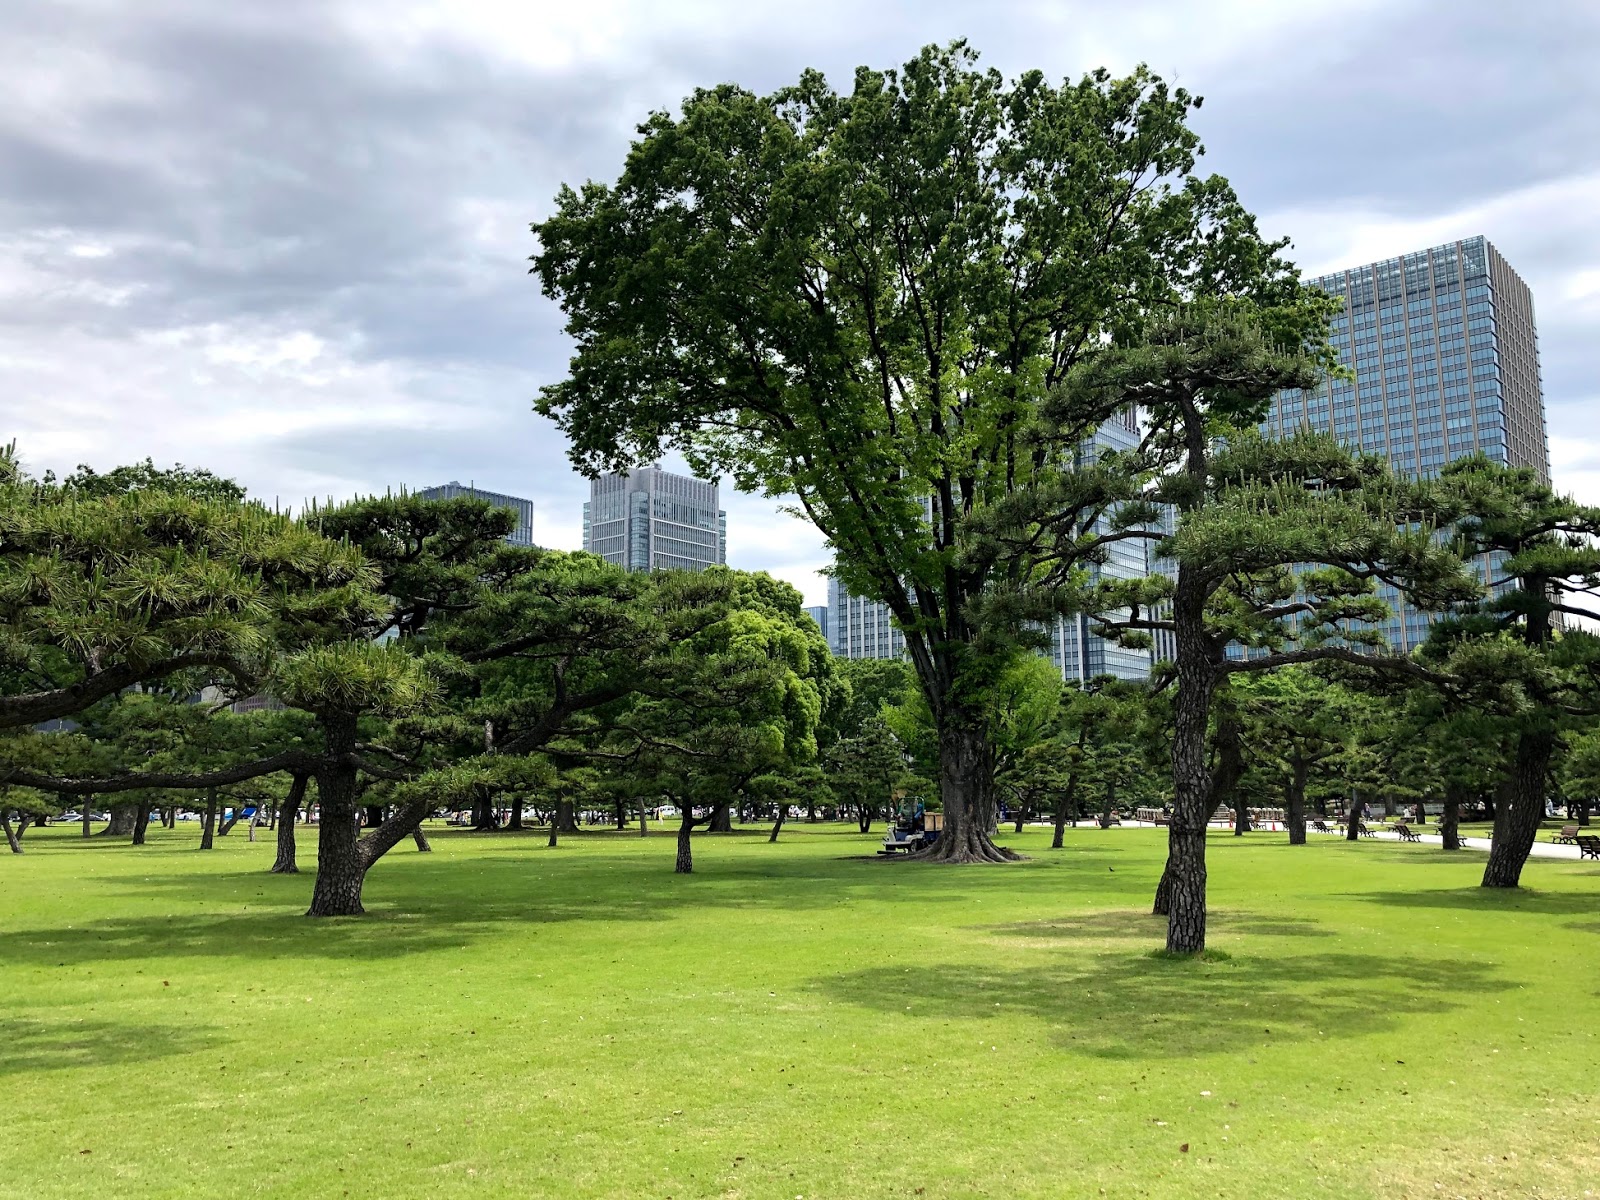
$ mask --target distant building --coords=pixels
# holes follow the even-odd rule
[[[668,472],[652,464],[625,474],[607,474],[591,482],[591,497],[583,509],[583,548],[629,570],[683,569],[699,570],[726,562],[726,514],[720,509],[718,484]]]
[[[1313,391],[1289,390],[1277,395],[1263,429],[1278,436],[1304,428],[1329,432],[1353,449],[1384,454],[1400,475],[1431,478],[1449,462],[1479,451],[1500,464],[1530,468],[1547,484],[1551,478],[1533,301],[1530,289],[1486,238],[1478,236],[1314,279],[1312,283],[1340,299],[1343,308],[1332,321],[1332,343],[1353,379],[1329,379]],[[1401,603],[1395,590],[1383,584],[1378,591],[1396,614],[1381,627],[1394,650],[1409,651],[1426,638],[1431,616]]]
[[[1043,652],[1067,681],[1085,682],[1103,674],[1138,682],[1148,678],[1152,668],[1151,650],[1128,648],[1093,633],[1088,616],[1058,618],[1051,626],[1049,646]],[[827,635],[835,656],[850,658],[888,658],[904,655],[906,638],[893,622],[886,604],[852,595],[836,578],[830,578]],[[1107,562],[1090,568],[1091,578],[1138,579],[1158,569],[1143,539],[1131,539],[1110,545]],[[1137,414],[1131,411],[1114,418],[1076,451],[1085,465],[1107,449],[1131,449],[1138,441]]]
[[[829,625],[829,606],[811,606],[805,608],[804,612],[816,622],[825,639],[828,637]]]
[[[419,490],[415,494],[424,499],[434,500],[471,497],[486,501],[497,507],[513,509],[517,518],[516,528],[503,539],[511,545],[529,547],[534,546],[533,537],[534,506],[531,500],[477,488],[471,485],[463,485],[456,480],[445,484]]]

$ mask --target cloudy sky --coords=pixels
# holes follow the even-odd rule
[[[543,217],[560,182],[614,178],[636,122],[700,85],[729,80],[766,92],[814,65],[845,85],[855,64],[896,65],[925,43],[966,36],[1007,75],[1035,66],[1056,77],[1144,62],[1206,97],[1197,119],[1212,169],[1228,175],[1269,232],[1293,236],[1299,263],[1317,273],[1483,232],[1535,290],[1556,482],[1600,503],[1600,5],[1593,0],[1260,0],[1070,0],[884,3],[600,0],[558,4],[526,0],[275,0],[267,5],[171,0],[8,0],[0,13],[0,426],[34,470],[153,459],[209,466],[285,502],[457,479],[534,498],[539,541],[576,547],[585,485],[568,467],[562,438],[530,410],[531,396],[566,369],[560,317],[526,274],[530,221]],[[728,496],[730,562],[783,575],[823,602],[821,539],[759,498]]]

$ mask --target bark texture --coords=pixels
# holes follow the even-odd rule
[[[1309,765],[1302,755],[1296,754],[1291,758],[1291,775],[1286,800],[1286,821],[1288,828],[1288,840],[1291,845],[1305,845],[1307,841],[1305,803],[1305,797],[1309,773]]]
[[[1544,786],[1555,744],[1555,734],[1544,730],[1527,730],[1519,736],[1514,770],[1505,799],[1497,807],[1491,850],[1482,881],[1483,887],[1514,888],[1519,886],[1520,876],[1535,840],[1544,811]]]
[[[943,830],[934,846],[911,856],[922,860],[956,864],[1020,862],[1022,856],[994,843],[991,832],[995,827],[993,748],[975,716],[948,717],[940,733],[940,787],[943,815]]]
[[[1459,818],[1461,802],[1461,790],[1459,786],[1451,785],[1446,790],[1440,824],[1443,849],[1450,851],[1462,849],[1459,833]]]
[[[111,804],[109,810],[109,821],[106,827],[99,832],[98,836],[126,837],[133,834],[137,818],[136,811],[138,806],[131,802]]]
[[[202,825],[202,831],[200,845],[200,850],[208,850],[213,849],[218,801],[215,789],[209,789],[207,793],[206,804]]]
[[[292,776],[289,791],[279,811],[276,835],[276,857],[271,869],[271,873],[298,873],[295,826],[299,811],[303,803],[309,780],[309,776],[297,774]]]
[[[135,820],[131,839],[133,845],[146,845],[146,835],[151,813],[151,805],[145,801],[136,806]]]

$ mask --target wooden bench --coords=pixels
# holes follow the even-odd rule
[[[1317,818],[1311,822],[1313,830],[1320,833],[1332,833],[1332,831],[1323,819]]]
[[[1575,839],[1579,836],[1580,827],[1575,824],[1564,825],[1558,833],[1552,835],[1551,842],[1558,844],[1573,844]]]
[[[1375,838],[1375,833],[1363,822],[1357,822],[1357,832],[1360,837],[1371,838]]]
[[[1574,843],[1578,846],[1580,853],[1580,860],[1584,858],[1593,858],[1600,861],[1600,836],[1592,835],[1579,835],[1574,838]]]
[[[1392,827],[1393,832],[1395,832],[1402,841],[1413,842],[1420,842],[1420,838],[1406,823],[1395,823]]]

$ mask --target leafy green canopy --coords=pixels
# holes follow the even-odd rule
[[[534,227],[542,246],[533,261],[546,293],[562,302],[577,346],[569,378],[544,390],[537,405],[572,437],[572,458],[584,471],[620,467],[676,447],[701,472],[730,474],[739,488],[792,497],[838,551],[840,576],[856,592],[884,600],[907,633],[909,654],[940,724],[964,671],[961,650],[989,639],[1003,646],[1016,628],[975,628],[967,605],[995,580],[1034,572],[1032,546],[963,545],[962,529],[975,513],[1076,462],[1075,446],[1117,410],[1084,413],[1066,448],[1043,449],[1023,437],[1041,397],[1109,339],[1128,339],[1151,313],[1202,295],[1249,294],[1284,314],[1284,334],[1297,344],[1317,334],[1321,310],[1292,305],[1300,285],[1222,178],[1192,175],[1201,145],[1185,121],[1201,101],[1141,68],[1122,80],[1101,71],[1055,86],[1034,70],[1007,84],[961,43],[924,50],[900,71],[858,70],[851,93],[834,93],[817,71],[764,98],[731,85],[695,91],[677,117],[658,111],[644,123],[617,183],[562,190],[554,214]]]

